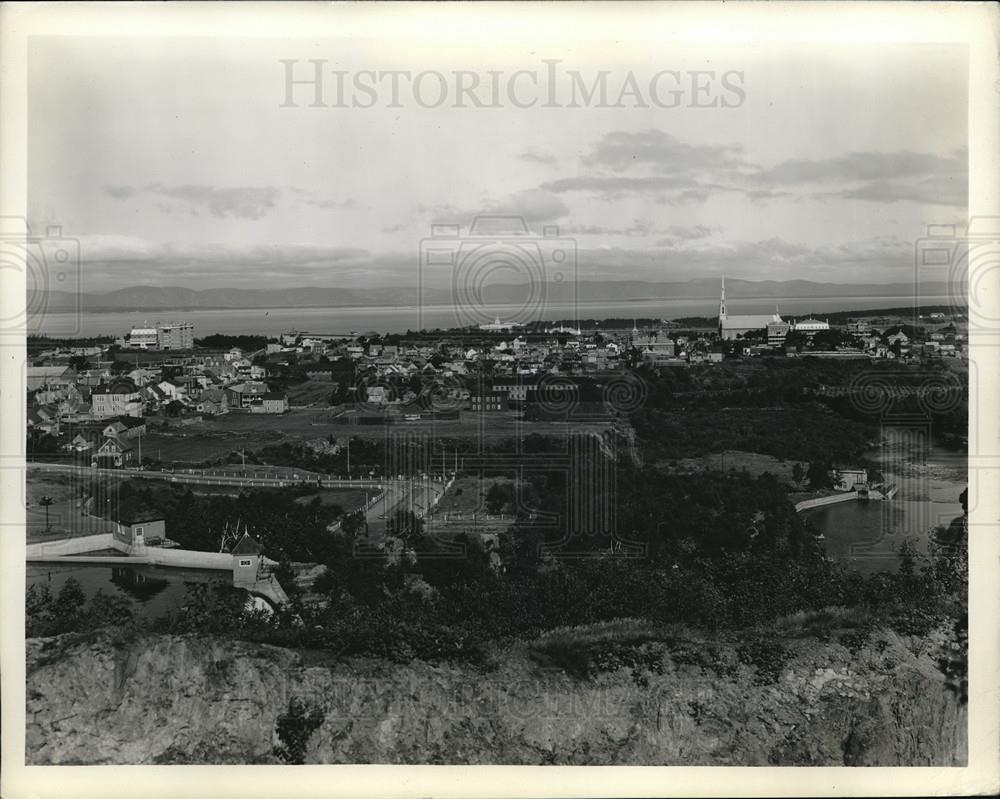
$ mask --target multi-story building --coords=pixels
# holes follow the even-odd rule
[[[250,408],[251,413],[272,414],[280,414],[285,413],[289,409],[287,396],[278,392],[267,392],[258,396],[251,401]]]
[[[808,318],[794,323],[794,331],[803,333],[810,338],[820,331],[826,331],[830,329],[830,325],[827,321],[823,321],[812,318]]]
[[[487,390],[485,391],[473,393],[470,398],[472,412],[496,412],[506,410],[508,406],[506,394],[498,391],[493,391]]]
[[[95,387],[91,394],[91,413],[93,417],[99,419],[124,416],[137,417],[143,416],[143,403],[139,391],[131,381],[116,381],[112,384],[107,384]]]
[[[791,328],[790,323],[783,321],[772,321],[767,324],[767,342],[769,346],[783,346],[788,333]]]
[[[162,350],[191,349],[194,345],[194,325],[189,322],[168,322],[157,325],[157,347]]]
[[[167,322],[158,323],[154,326],[133,327],[125,338],[124,343],[126,347],[133,349],[152,349],[167,350],[190,349],[194,347],[194,325],[189,322]]]
[[[248,410],[254,400],[267,392],[267,384],[249,381],[243,383],[226,387],[225,391],[229,409],[234,410]]]
[[[133,327],[126,338],[125,345],[131,349],[156,349],[158,345],[158,335],[155,327]]]

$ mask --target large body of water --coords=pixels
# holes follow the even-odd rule
[[[907,540],[919,553],[926,553],[932,540],[932,531],[939,526],[946,526],[955,518],[962,515],[960,495],[967,485],[967,454],[948,451],[928,443],[925,433],[894,429],[887,432],[887,445],[868,456],[879,463],[885,480],[898,486],[896,497],[889,501],[846,502],[806,511],[807,517],[824,533],[826,553],[860,571],[869,572],[895,568],[902,543]]]
[[[277,335],[292,330],[321,334],[404,333],[409,330],[459,327],[470,323],[468,318],[460,318],[454,306],[421,306],[412,305],[332,308],[274,308],[160,311],[129,311],[73,313],[41,313],[31,321],[31,332],[57,337],[107,335],[122,336],[135,326],[161,319],[183,319],[194,323],[196,337],[215,333]],[[626,318],[658,318],[671,319],[694,316],[715,316],[718,312],[718,299],[666,299],[645,298],[631,300],[548,303],[536,320]],[[777,304],[783,317],[798,317],[842,311],[911,306],[913,296],[851,297],[826,298],[730,299],[728,303],[731,314],[771,314]],[[533,321],[518,316],[522,306],[512,305],[489,305],[482,310],[483,320],[499,317],[506,321]],[[947,303],[947,297],[925,297],[920,299],[924,304]]]

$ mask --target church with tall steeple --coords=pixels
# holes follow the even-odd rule
[[[725,279],[723,275],[721,286],[719,313],[719,335],[722,340],[733,340],[752,331],[759,331],[767,328],[768,324],[779,323],[783,322],[776,306],[774,314],[746,315],[729,315],[726,304]]]

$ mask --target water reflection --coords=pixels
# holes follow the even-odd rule
[[[115,586],[141,602],[146,602],[165,590],[169,584],[168,580],[147,575],[131,568],[113,567],[110,580]]]

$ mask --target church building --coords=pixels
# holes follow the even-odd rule
[[[725,292],[725,282],[723,276],[722,280],[719,315],[719,335],[722,340],[734,340],[749,332],[761,331],[767,328],[769,324],[783,322],[776,307],[774,314],[745,315],[730,315],[727,310]]]

